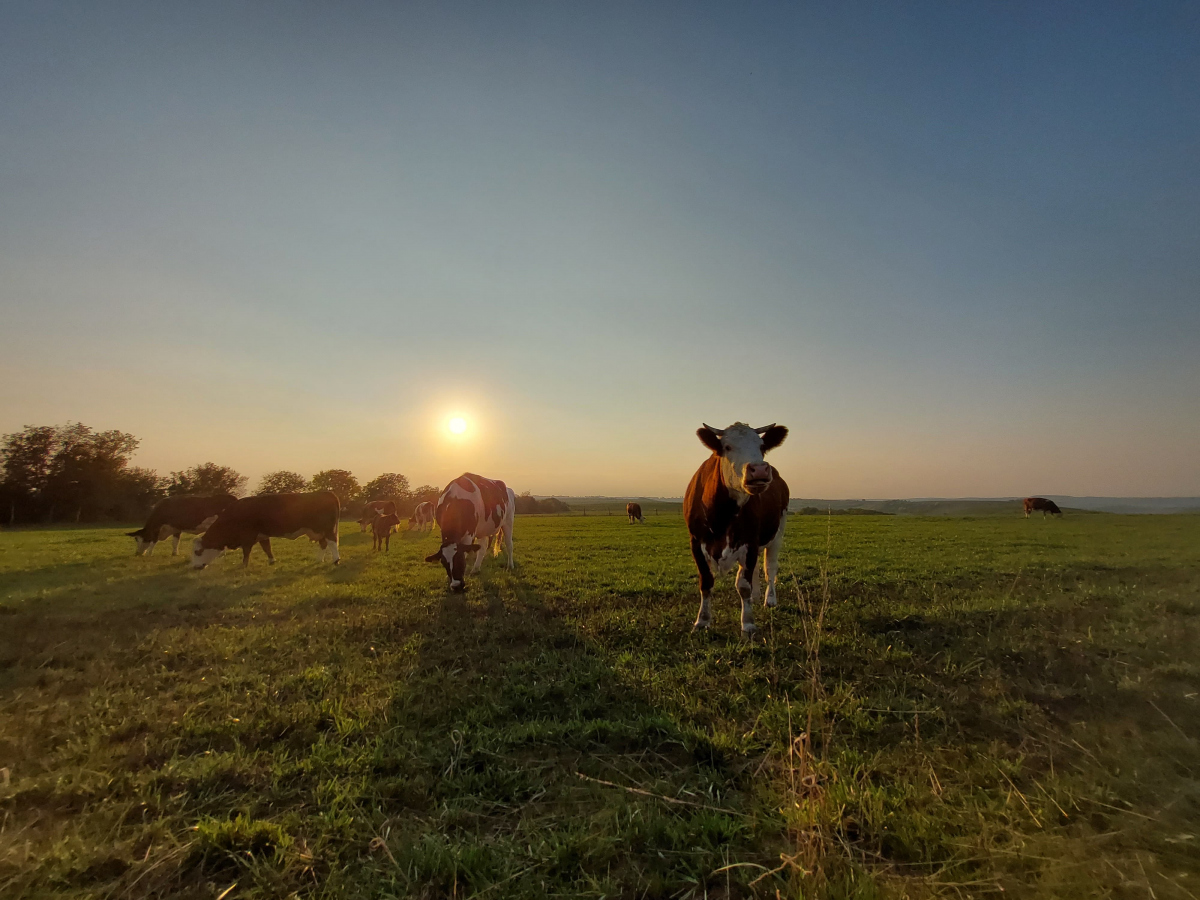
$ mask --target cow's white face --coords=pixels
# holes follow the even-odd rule
[[[193,542],[193,547],[191,559],[191,567],[194,569],[202,569],[213,562],[220,556],[221,552],[220,548],[204,548],[202,537],[196,537]]]
[[[772,425],[756,429],[742,423],[736,423],[725,429],[715,429],[705,424],[697,433],[702,442],[720,456],[722,481],[728,489],[743,498],[741,503],[751,495],[759,494],[767,490],[773,478],[771,466],[764,460],[764,453],[782,443],[788,432],[784,426]]]

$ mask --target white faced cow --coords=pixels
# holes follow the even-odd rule
[[[371,529],[372,521],[378,516],[395,515],[397,511],[394,501],[388,500],[368,501],[364,506],[359,521],[361,533]]]
[[[683,512],[689,531],[692,554],[700,576],[701,605],[693,628],[709,627],[711,620],[710,598],[714,581],[714,567],[719,575],[737,565],[736,588],[742,602],[741,627],[747,637],[757,631],[753,619],[753,605],[760,595],[761,581],[756,577],[759,552],[765,550],[766,606],[775,606],[778,558],[783,542],[789,496],[788,486],[762,455],[785,441],[789,429],[775,424],[756,429],[739,422],[723,430],[704,425],[696,434],[712,453],[692,477],[684,497]]]
[[[323,561],[328,549],[332,549],[332,558],[335,565],[339,563],[338,536],[341,503],[331,490],[309,493],[264,494],[242,499],[224,509],[207,531],[193,542],[192,567],[200,570],[211,563],[226,549],[241,548],[243,552],[243,567],[247,565],[254,544],[259,543],[272,565],[275,561],[270,544],[270,537],[284,537],[290,539],[306,536],[319,545],[318,560]]]
[[[501,538],[505,542],[507,553],[507,568],[513,568],[513,551],[512,532],[515,510],[516,494],[501,481],[488,479],[467,472],[450,482],[439,497],[435,512],[436,520],[441,531],[441,548],[426,558],[426,562],[440,562],[446,570],[450,591],[465,592],[465,558],[467,553],[476,552],[472,573],[478,573],[481,567],[489,537],[496,535],[495,554],[499,555]]]
[[[182,533],[203,533],[216,519],[218,514],[225,508],[236,501],[236,497],[226,494],[212,496],[178,496],[168,497],[156,504],[142,529],[127,534],[135,539],[137,556],[151,555],[157,542],[173,537],[172,557],[177,555]]]

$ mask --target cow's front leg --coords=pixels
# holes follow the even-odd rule
[[[767,546],[764,555],[765,595],[765,605],[774,608],[777,604],[776,587],[779,563],[779,557],[783,543],[786,520],[786,511],[781,518],[776,534]]]
[[[182,534],[182,532],[176,532],[173,536],[172,557],[179,555],[178,550]]]
[[[247,569],[249,560],[254,544],[253,542],[242,546],[243,554],[243,560],[242,567]]]
[[[691,542],[692,555],[699,574],[700,582],[701,602],[697,617],[693,626],[693,630],[710,627],[711,621],[711,611],[710,602],[714,579],[711,569],[705,556],[700,541],[694,537]]]
[[[274,565],[276,560],[273,554],[269,538],[267,537],[260,537],[257,542],[267,557],[269,565]]]
[[[472,574],[476,574],[480,572],[481,568],[489,546],[491,542],[491,537],[485,539],[476,552],[475,561],[472,570]]]
[[[746,636],[752,636],[757,629],[753,619],[753,609],[757,597],[759,585],[756,578],[758,549],[754,547],[746,547],[746,562],[739,564],[736,580],[736,588],[742,603],[741,624],[742,633]]]

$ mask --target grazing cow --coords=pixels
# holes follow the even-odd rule
[[[340,504],[332,490],[309,493],[265,494],[241,499],[224,509],[207,531],[193,542],[192,568],[202,569],[215,560],[224,550],[240,547],[243,552],[243,567],[247,565],[253,545],[257,542],[267,555],[270,565],[275,563],[270,544],[270,537],[294,539],[303,535],[319,545],[318,559],[323,561],[327,549],[331,549],[334,565],[339,564],[338,535]]]
[[[762,458],[765,453],[783,443],[789,429],[775,424],[757,429],[739,422],[723,430],[704,425],[696,433],[712,453],[691,478],[684,498],[683,511],[690,537],[691,551],[700,576],[701,603],[693,629],[708,627],[711,622],[710,601],[716,567],[717,575],[737,565],[736,588],[742,602],[741,625],[743,634],[750,637],[757,630],[753,620],[753,603],[758,599],[761,583],[756,577],[758,553],[765,549],[766,606],[775,606],[778,559],[783,541],[789,497],[788,487],[775,469]]]
[[[1023,504],[1024,514],[1027,519],[1033,511],[1043,511],[1043,518],[1048,513],[1052,515],[1062,516],[1063,514],[1061,510],[1054,501],[1045,498],[1037,497],[1024,498]]]
[[[397,511],[394,501],[386,500],[377,500],[365,503],[359,522],[360,526],[360,533],[369,529],[373,520],[378,516],[395,515]]]
[[[491,536],[496,535],[495,554],[499,555],[501,538],[505,542],[507,553],[507,568],[513,568],[513,552],[512,533],[516,500],[514,492],[501,481],[488,479],[467,472],[450,482],[439,497],[434,513],[441,532],[441,545],[438,551],[425,558],[427,562],[440,562],[446,570],[450,591],[465,592],[465,555],[474,551],[476,555],[472,573],[479,572]],[[477,543],[478,539],[485,539],[483,544]]]
[[[423,501],[416,506],[408,526],[409,530],[432,530],[435,517],[435,508],[433,503],[429,501]]]
[[[389,514],[376,516],[372,522],[373,538],[373,550],[381,550],[390,551],[390,537],[393,529],[399,525],[400,519],[394,512]]]
[[[172,557],[177,555],[182,533],[202,533],[212,524],[223,509],[237,500],[228,493],[214,496],[178,496],[168,497],[156,504],[142,528],[126,534],[136,540],[136,555],[151,555],[157,542],[173,537]]]
[[[639,503],[630,501],[627,504],[626,510],[630,525],[637,521],[645,525],[641,507]]]

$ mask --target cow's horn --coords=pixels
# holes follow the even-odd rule
[[[703,427],[714,433],[719,437],[722,437],[726,429],[718,429],[711,426],[707,425],[707,423],[702,423]]]
[[[776,423],[772,423],[771,425],[758,428],[754,428],[755,432],[761,435],[765,434],[766,432],[775,427]]]

